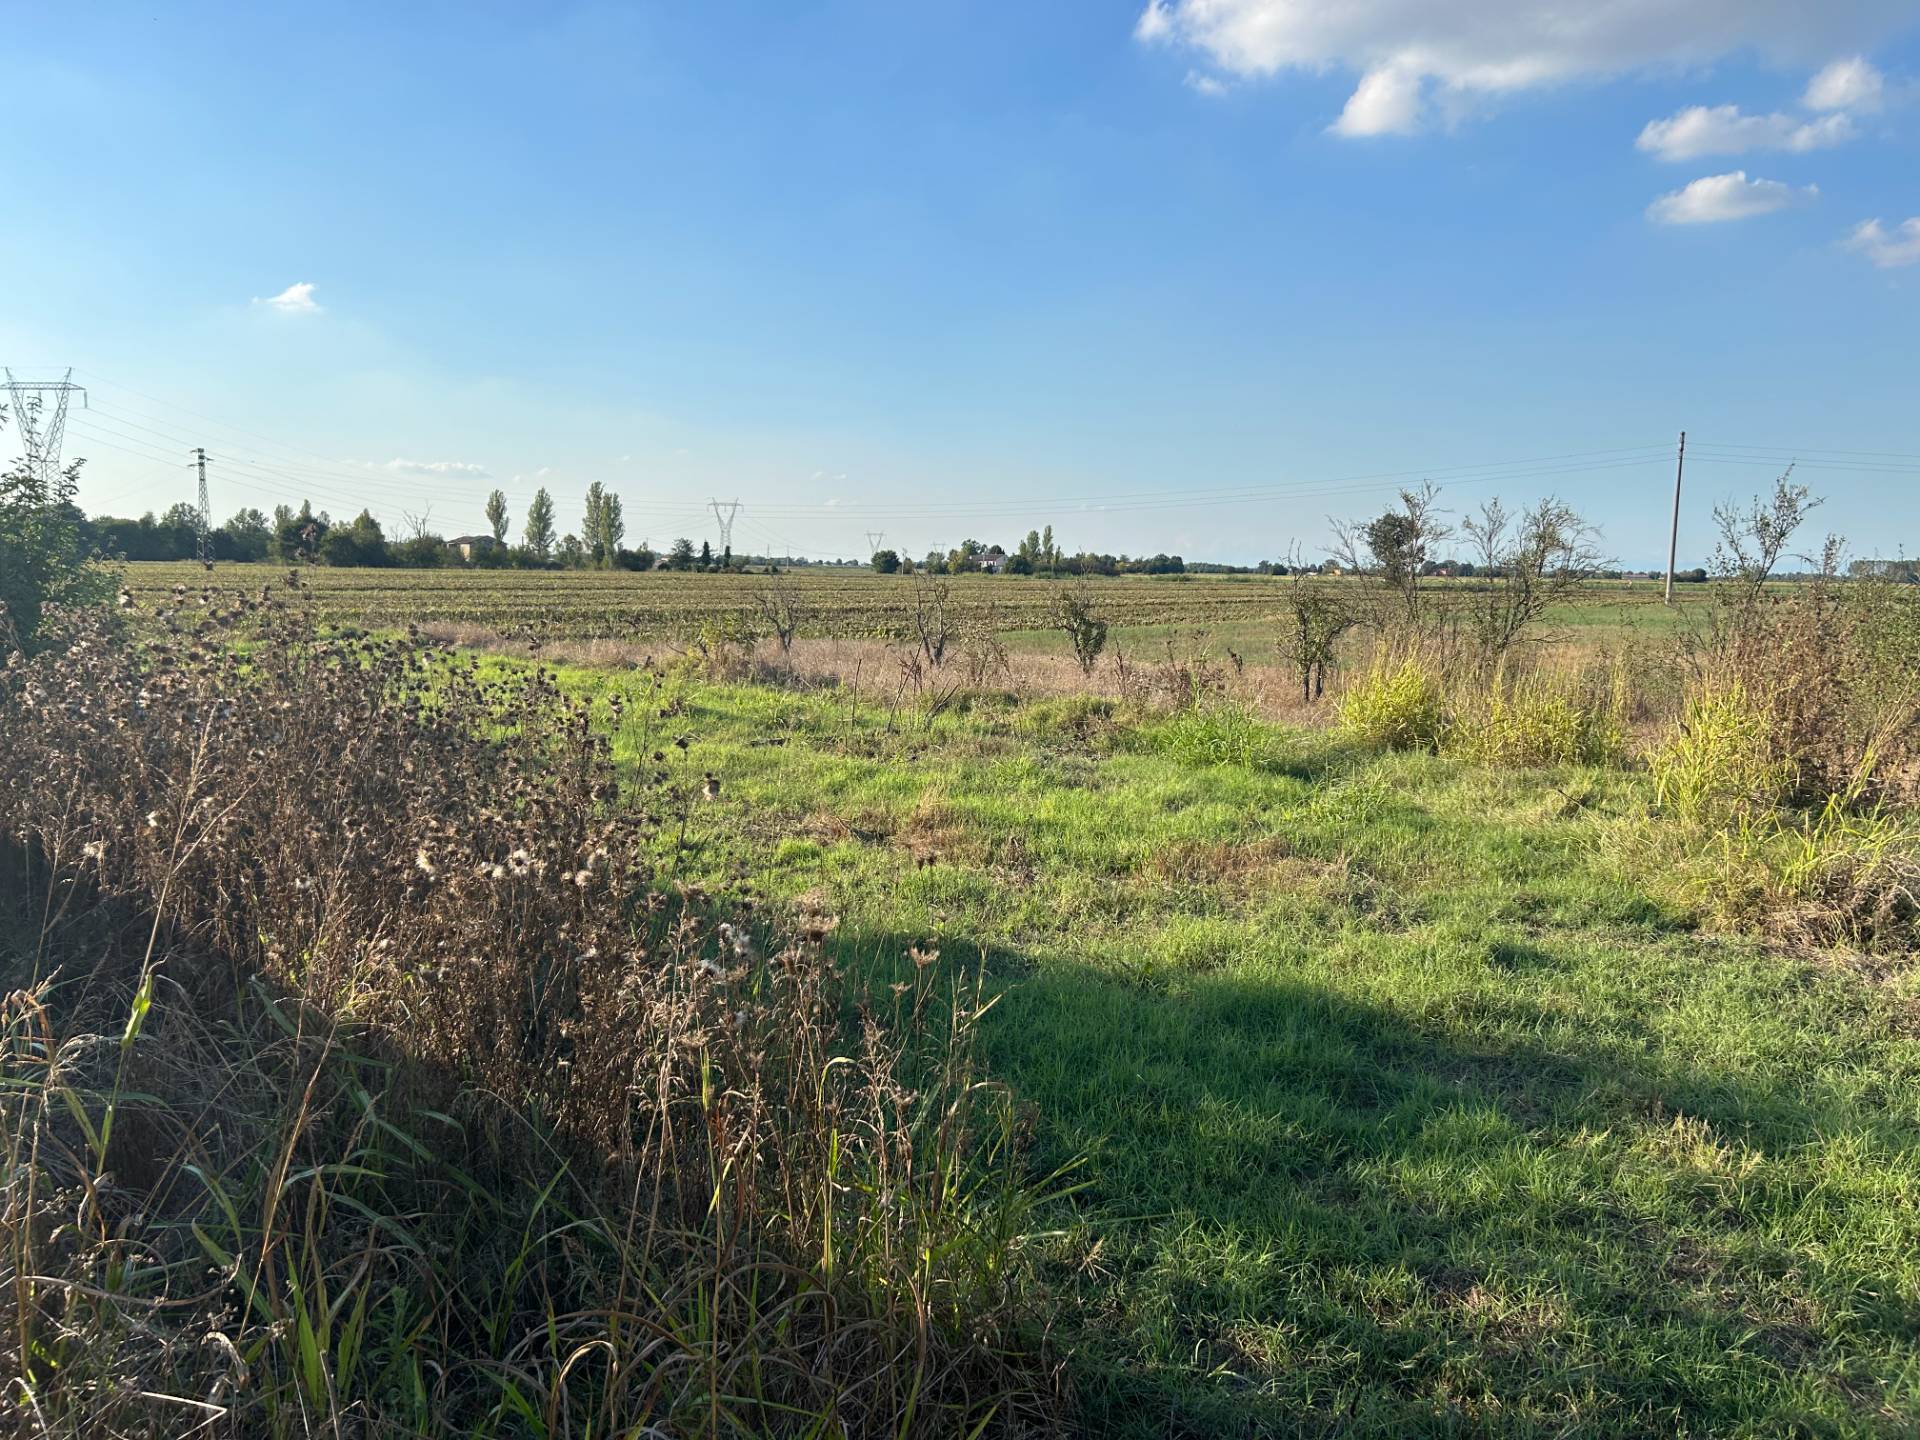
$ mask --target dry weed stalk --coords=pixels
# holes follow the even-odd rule
[[[923,967],[884,1023],[871,1008],[849,1032],[850,984],[835,965],[828,917],[805,915],[783,939],[751,914],[661,874],[657,777],[621,783],[606,738],[625,719],[568,699],[539,667],[505,678],[416,640],[326,637],[269,590],[246,601],[176,595],[149,644],[73,618],[58,649],[0,672],[0,903],[29,916],[0,1011],[0,1221],[0,1342],[14,1411],[51,1435],[613,1433],[691,1435],[1020,1433],[1049,1426],[1055,1406],[1023,1321],[1024,1228],[1033,1207],[1007,1097],[978,1078],[970,1038],[985,1001],[976,978],[936,1003]]]

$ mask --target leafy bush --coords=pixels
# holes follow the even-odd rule
[[[1338,709],[1339,729],[1361,743],[1393,749],[1437,750],[1449,718],[1443,686],[1432,668],[1414,657],[1396,661],[1378,662],[1341,696]]]
[[[113,592],[114,576],[98,564],[83,535],[80,513],[73,503],[80,471],[77,462],[55,478],[51,489],[24,464],[0,474],[0,657],[11,648],[30,648],[35,644],[43,612],[49,606],[103,603]]]
[[[1091,588],[1084,579],[1071,587],[1061,589],[1054,598],[1054,624],[1067,638],[1076,660],[1084,674],[1090,675],[1107,642],[1109,623],[1102,613]]]

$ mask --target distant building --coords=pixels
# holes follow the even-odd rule
[[[491,534],[453,537],[446,542],[450,550],[457,552],[463,561],[471,561],[498,548],[499,544]]]
[[[997,574],[1003,571],[1008,557],[1002,547],[994,545],[979,557],[981,570],[989,574]]]

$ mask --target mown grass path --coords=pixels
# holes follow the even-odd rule
[[[641,676],[570,670],[564,683],[586,693],[625,689],[637,702],[617,745],[633,763],[670,738],[668,769],[721,780],[718,799],[690,799],[682,844],[692,870],[787,897],[817,894],[843,919],[835,940],[847,961],[889,970],[910,944],[939,945],[945,965],[985,967],[1005,991],[990,1026],[994,1066],[1032,1108],[1037,1166],[1084,1155],[1087,1188],[1067,1202],[1048,1247],[1049,1305],[1089,1432],[1100,1435],[1896,1435],[1920,1429],[1920,1010],[1912,978],[1700,935],[1618,878],[1602,844],[1613,819],[1647,805],[1643,781],[1621,772],[1495,772],[1432,758],[1348,753],[1326,738],[1239,729],[1231,764],[1206,764],[1206,734],[1091,702],[975,703],[923,727],[838,696],[688,685],[668,718]]]

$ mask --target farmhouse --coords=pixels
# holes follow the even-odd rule
[[[447,541],[448,548],[458,554],[463,561],[471,561],[480,556],[492,552],[499,544],[491,534],[487,535],[471,535],[455,537]]]

